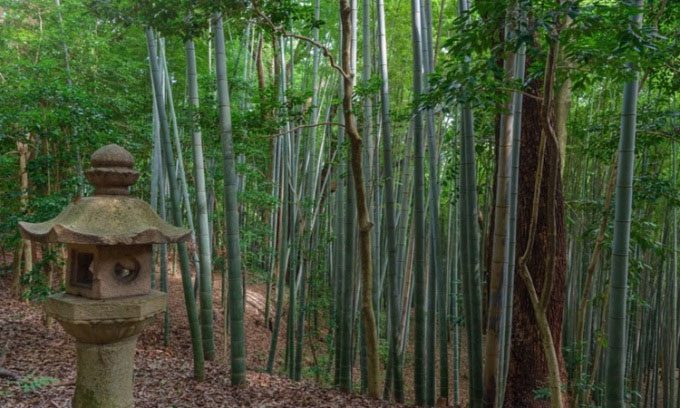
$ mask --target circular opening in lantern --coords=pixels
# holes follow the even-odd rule
[[[117,280],[122,283],[128,283],[134,281],[137,277],[139,273],[140,267],[139,262],[135,259],[131,257],[126,257],[116,263],[114,269],[114,273]]]

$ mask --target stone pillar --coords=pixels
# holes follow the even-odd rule
[[[49,296],[44,305],[47,314],[56,318],[67,333],[76,338],[77,367],[76,391],[71,405],[75,408],[134,408],[133,388],[134,360],[137,340],[140,333],[153,317],[161,313],[166,307],[166,294],[154,290],[146,295],[103,300],[91,299],[63,293]]]
[[[130,408],[134,406],[133,391],[133,376],[135,351],[138,334],[117,342],[106,344],[92,344],[77,342],[76,346],[78,371],[77,375],[76,388],[73,403],[73,408]]]

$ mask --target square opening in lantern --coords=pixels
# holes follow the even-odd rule
[[[73,250],[71,252],[71,271],[70,281],[71,285],[86,288],[91,288],[93,283],[93,274],[91,268],[92,263],[94,259],[94,255],[90,253]]]

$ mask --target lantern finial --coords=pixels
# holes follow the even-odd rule
[[[91,166],[93,167],[86,171],[86,175],[91,184],[95,187],[94,195],[128,195],[130,186],[136,182],[140,174],[133,169],[134,158],[127,150],[116,144],[110,144],[100,148],[91,155]]]

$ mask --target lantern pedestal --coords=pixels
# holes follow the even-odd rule
[[[156,291],[152,291],[146,295],[102,300],[90,299],[62,293],[50,296],[45,304],[45,312],[56,319],[63,327],[67,333],[76,338],[77,364],[76,390],[73,400],[73,408],[129,408],[134,406],[133,391],[133,376],[135,351],[138,335],[153,318],[165,309],[166,294]]]
[[[77,356],[77,374],[76,387],[72,405],[75,408],[88,408],[92,407],[113,408],[130,408],[134,407],[133,390],[133,375],[135,350],[138,335],[136,335],[114,343],[106,344],[90,344],[77,342],[76,346]]]

